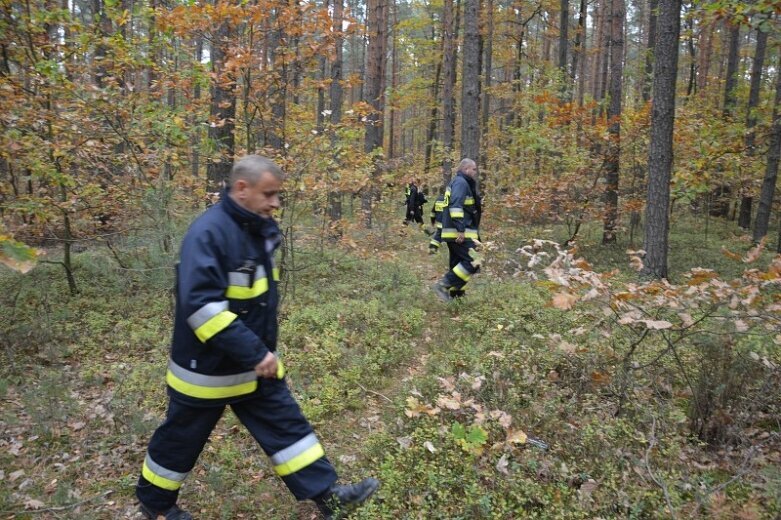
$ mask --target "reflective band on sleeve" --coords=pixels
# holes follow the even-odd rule
[[[441,222],[437,222],[436,224],[436,228],[441,229],[443,228],[443,224]]]
[[[166,376],[166,382],[173,389],[187,396],[203,399],[218,399],[238,396],[250,393],[257,389],[257,374],[253,371],[221,376],[211,376],[190,371],[176,364],[173,360],[169,360],[168,370]]]
[[[433,238],[430,242],[430,247],[438,248],[441,245],[440,242],[434,239]]]
[[[164,489],[172,491],[178,490],[189,473],[177,472],[167,469],[153,461],[148,453],[147,453],[142,470],[142,474],[145,479],[155,486]]]
[[[280,268],[276,267],[273,267],[272,270],[272,279],[275,281],[279,281],[280,279]]]
[[[460,278],[465,281],[467,281],[470,279],[471,275],[463,266],[460,262],[453,269],[454,274],[455,274]]]
[[[474,205],[475,203],[475,199],[472,197],[466,197],[465,200],[464,205]]]
[[[261,295],[268,290],[268,281],[265,269],[262,266],[258,266],[255,273],[255,280],[251,287],[249,274],[245,273],[233,272],[228,273],[228,277],[229,285],[225,293],[227,298],[242,300],[250,299]]]
[[[227,327],[238,316],[227,310],[229,305],[227,301],[207,303],[186,320],[200,341],[205,343],[215,335]]]
[[[453,218],[463,218],[464,216],[464,212],[463,208],[460,208],[453,207],[449,208],[449,213],[452,219]]]
[[[315,434],[311,433],[290,446],[278,452],[270,458],[276,472],[280,476],[285,476],[296,472],[308,466],[325,455],[324,451]]]

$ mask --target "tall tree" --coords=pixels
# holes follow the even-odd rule
[[[680,31],[680,22],[681,0],[659,0],[657,39],[654,49],[655,60],[648,169],[649,175],[647,191],[645,233],[644,248],[646,252],[644,273],[657,278],[668,278],[668,265],[667,261],[669,226],[670,185],[673,160],[673,135],[675,115],[675,102],[678,61],[678,46]]]
[[[620,156],[623,71],[623,28],[625,12],[624,0],[612,0],[611,42],[610,49],[610,103],[608,111],[609,127],[609,141],[606,162],[605,212],[602,244],[608,244],[616,242],[616,231],[618,216],[618,193]]]
[[[214,147],[214,154],[208,158],[207,167],[207,187],[211,192],[220,191],[228,179],[234,156],[235,148],[235,139],[234,135],[236,108],[235,79],[232,72],[226,69],[227,50],[230,45],[233,34],[231,20],[223,20],[212,37],[211,54],[213,79],[210,112],[210,120],[208,136]]]
[[[658,0],[651,0],[650,4],[648,28],[647,31],[647,43],[645,57],[645,63],[642,93],[642,98],[644,102],[648,102],[651,94],[651,88],[653,81],[653,76],[654,52],[656,41],[657,22]]]
[[[753,240],[758,243],[767,235],[771,210],[775,193],[779,164],[779,160],[781,156],[781,115],[778,110],[781,105],[781,68],[777,68],[776,73],[776,86],[772,117],[772,127],[765,173],[760,194],[759,202],[753,230]],[[779,242],[778,249],[781,253],[781,230],[779,230]],[[779,60],[779,67],[781,67],[781,54]]]
[[[736,103],[736,92],[738,80],[739,49],[740,47],[740,29],[739,25],[735,25],[730,28],[729,37],[729,45],[727,67],[724,96],[723,115],[726,118],[732,116]]]
[[[372,110],[366,117],[364,147],[365,153],[376,153],[377,149],[382,147],[383,141],[383,128],[382,119],[384,111],[384,102],[382,88],[386,63],[385,56],[387,37],[387,0],[367,0],[367,27],[368,43],[365,86],[365,100],[370,105]],[[372,226],[372,205],[374,197],[374,185],[373,178],[362,195],[362,208],[367,228]],[[375,155],[374,164],[374,176],[378,176],[381,166],[380,162]]]
[[[334,37],[334,54],[330,64],[331,74],[331,81],[329,94],[330,100],[330,119],[332,127],[332,132],[336,132],[336,127],[341,123],[343,99],[342,73],[343,63],[343,0],[333,0],[333,17],[332,30]],[[342,199],[341,192],[336,189],[330,189],[328,198],[329,215],[331,222],[338,222],[342,217]],[[332,178],[330,181],[334,182],[338,179]],[[335,134],[331,140],[336,141]],[[338,156],[335,161],[338,166]]]
[[[757,120],[757,115],[756,113],[759,102],[761,81],[768,37],[768,33],[758,29],[757,34],[755,53],[753,59],[750,80],[750,89],[747,110],[745,146],[746,144],[746,152],[749,157],[753,156],[755,151],[755,128]],[[742,192],[738,223],[741,228],[746,229],[750,229],[753,198],[749,192],[747,187],[744,187],[744,194]]]
[[[569,0],[560,0],[559,42],[558,45],[558,66],[561,77],[561,97],[566,100],[569,96],[570,86],[570,80],[567,69],[567,61],[569,37],[568,38],[569,20]]]
[[[462,73],[461,120],[461,156],[470,158],[478,162],[480,157],[480,130],[479,107],[479,79],[480,74],[479,61],[480,61],[478,19],[479,7],[479,0],[464,0],[464,27]]]
[[[454,9],[453,0],[444,0],[443,9],[443,69],[444,75],[442,99],[443,103],[443,149],[444,156],[442,168],[442,178],[443,186],[447,185],[450,181],[452,173],[452,160],[456,113],[455,112],[454,92],[456,79],[456,40],[455,31],[458,24],[454,24]]]

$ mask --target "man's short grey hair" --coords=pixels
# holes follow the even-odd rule
[[[248,184],[253,185],[259,181],[264,172],[268,172],[281,181],[284,180],[285,176],[280,167],[273,161],[265,157],[252,154],[254,155],[248,155],[234,162],[229,179],[229,185],[233,187],[238,180],[245,180]]]
[[[458,170],[462,170],[467,166],[476,166],[476,165],[475,161],[469,158],[464,158],[464,160],[463,158],[459,164],[458,169]]]

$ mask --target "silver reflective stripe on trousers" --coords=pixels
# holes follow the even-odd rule
[[[214,376],[206,375],[190,371],[180,366],[173,361],[169,359],[168,368],[174,376],[183,381],[197,386],[206,387],[228,387],[250,382],[256,380],[257,374],[253,371],[221,376]]]
[[[187,322],[193,330],[197,329],[209,320],[221,312],[229,310],[229,304],[227,300],[223,300],[225,301],[213,302],[206,304],[187,318]]]
[[[181,473],[170,470],[160,465],[153,460],[147,452],[145,462],[146,466],[156,475],[177,482],[182,482],[185,480],[189,473]]]
[[[273,465],[277,466],[288,462],[309,449],[319,444],[319,442],[315,434],[311,433],[290,446],[278,452],[270,458]]]

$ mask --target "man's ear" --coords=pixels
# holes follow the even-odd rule
[[[243,179],[238,179],[240,180],[235,181],[231,191],[237,194],[238,195],[243,195],[243,194],[246,189],[248,185],[247,181]]]

